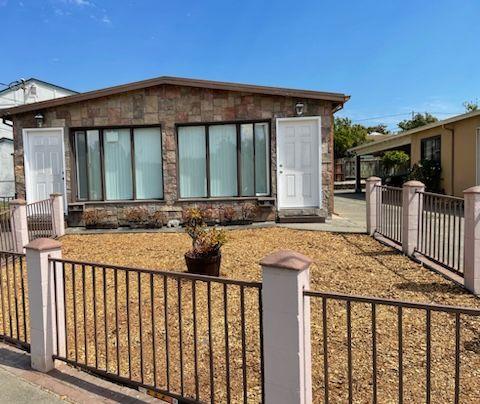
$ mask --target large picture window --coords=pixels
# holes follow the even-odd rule
[[[79,200],[121,200],[144,199],[163,199],[162,147],[161,140],[161,131],[159,127],[145,127],[143,128],[113,128],[85,130],[75,130],[74,135],[76,160],[77,196]]]
[[[185,126],[178,126],[179,186],[180,198],[191,198],[253,196],[269,195],[269,127],[267,122],[260,123],[220,124]]]

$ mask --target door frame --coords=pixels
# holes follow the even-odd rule
[[[22,129],[23,151],[24,166],[25,180],[25,192],[27,204],[32,202],[30,197],[32,188],[30,172],[30,167],[29,134],[31,133],[52,132],[57,131],[57,135],[61,136],[61,145],[63,180],[64,211],[67,211],[67,199],[65,160],[65,154],[64,133],[65,131],[63,127],[51,127],[47,128],[26,128]]]
[[[291,121],[293,122],[304,121],[317,121],[318,139],[318,194],[318,206],[313,208],[322,208],[323,205],[322,196],[322,140],[321,125],[322,117],[320,116],[304,116],[300,117],[294,117],[276,118],[276,123],[276,189],[277,211],[281,210],[292,209],[296,209],[287,207],[282,208],[280,202],[279,184],[280,184],[278,161],[279,161],[279,136],[280,130],[279,132],[280,123]]]

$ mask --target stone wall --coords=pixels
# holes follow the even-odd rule
[[[304,116],[322,116],[322,167],[323,197],[321,215],[326,216],[333,211],[333,142],[332,107],[331,102],[327,101],[207,89],[184,86],[163,85],[124,93],[63,106],[55,107],[42,111],[45,117],[44,127],[65,127],[67,201],[71,204],[75,203],[75,193],[72,189],[72,147],[70,139],[70,128],[105,126],[160,124],[162,128],[164,187],[164,200],[154,204],[176,218],[183,207],[193,205],[210,206],[216,209],[221,205],[242,203],[245,198],[236,198],[225,201],[178,201],[177,190],[177,170],[175,124],[215,122],[265,119],[270,122],[271,134],[271,196],[276,199],[276,143],[275,118],[295,116],[295,103],[300,102],[304,103]],[[36,127],[33,112],[14,116],[15,166],[16,191],[21,199],[25,197],[25,183],[23,155],[22,129]],[[261,209],[261,220],[275,220],[275,207]],[[106,202],[91,204],[106,209],[117,210],[130,203],[115,204]],[[75,219],[70,224],[77,224],[79,220]],[[80,216],[72,212],[72,218]]]

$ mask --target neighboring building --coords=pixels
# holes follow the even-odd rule
[[[168,218],[181,218],[182,209],[191,206],[210,207],[217,215],[222,206],[231,206],[238,210],[246,202],[255,202],[260,206],[258,220],[284,219],[322,221],[333,211],[333,115],[350,98],[343,94],[167,77],[161,77],[4,110],[2,115],[14,122],[16,193],[30,202],[46,198],[52,190],[66,194],[70,225],[81,225],[81,214],[88,206],[103,209],[119,218],[121,225],[125,222],[125,207],[143,206],[164,211]]]
[[[0,110],[17,106],[66,96],[74,94],[77,92],[33,78],[26,80],[20,80],[11,86],[0,91]],[[13,147],[13,132],[11,124],[7,121],[2,120],[0,123],[0,196],[14,196],[15,190],[14,182]]]
[[[13,154],[14,150],[13,139],[5,137],[1,137],[0,140],[0,197],[13,197],[15,194],[15,189],[13,167]]]
[[[389,150],[404,150],[410,155],[412,167],[422,159],[431,159],[439,161],[441,165],[441,185],[445,193],[457,196],[463,196],[463,190],[480,184],[480,110],[453,117],[417,128],[377,141],[360,145],[349,150],[359,158],[364,155],[380,155]]]

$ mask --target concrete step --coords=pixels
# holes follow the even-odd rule
[[[326,218],[321,216],[315,215],[303,215],[299,216],[283,216],[285,217],[278,216],[276,220],[280,223],[325,223],[326,219]]]

